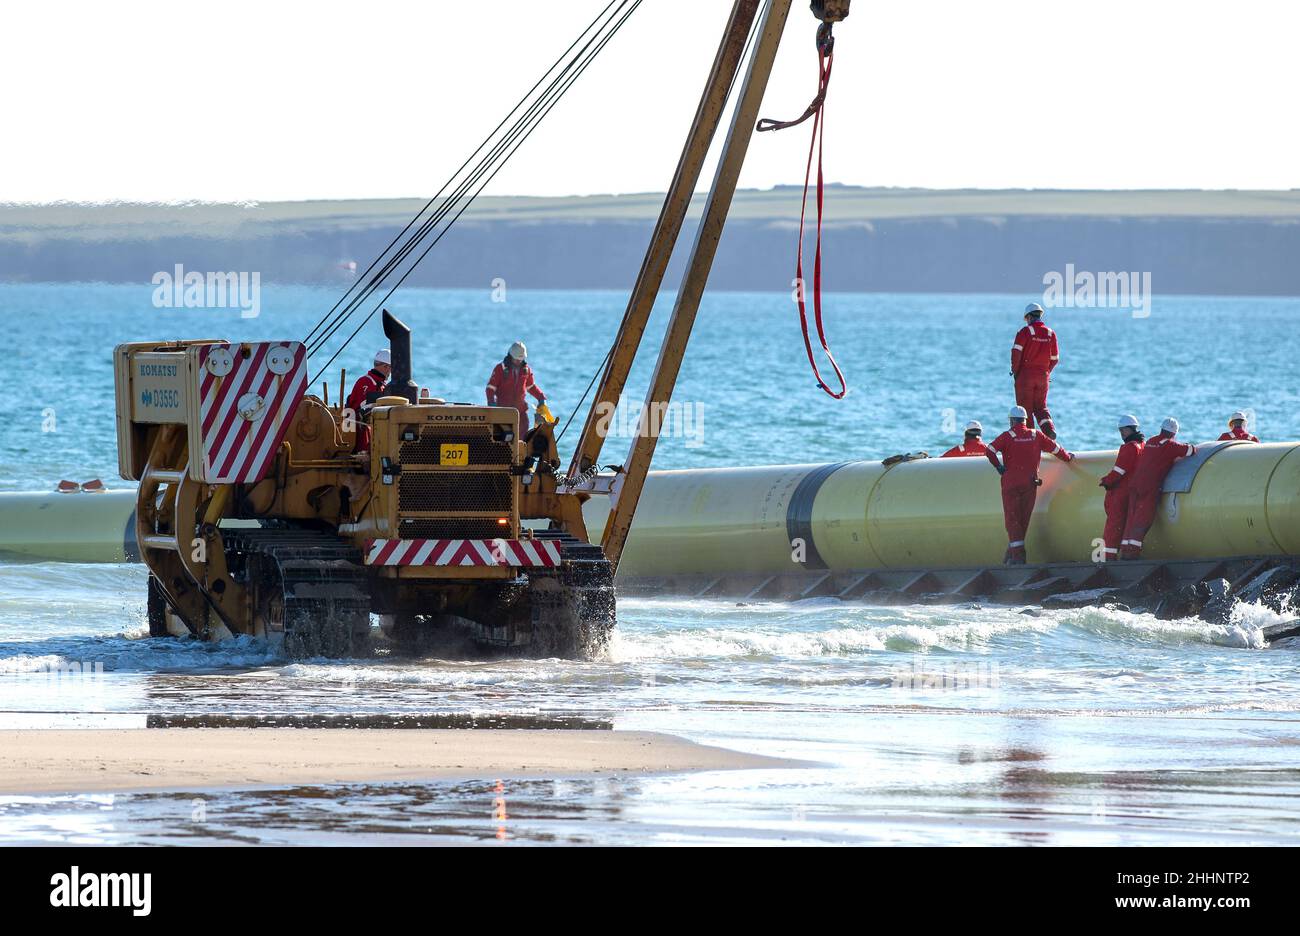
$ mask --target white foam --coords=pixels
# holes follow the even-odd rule
[[[1058,626],[1052,618],[1026,616],[1005,612],[995,617],[975,617],[984,613],[967,610],[952,614],[930,607],[919,608],[855,609],[847,614],[837,606],[834,620],[823,629],[811,629],[805,624],[789,630],[770,625],[759,627],[714,627],[648,631],[626,629],[618,631],[611,647],[611,658],[617,661],[761,657],[798,658],[853,656],[870,652],[936,649],[980,649],[996,638],[1008,635],[1048,632]],[[878,622],[869,618],[884,614],[904,620]]]
[[[19,655],[0,658],[0,673],[11,675],[42,673],[53,673],[66,670],[69,664],[63,656],[55,655],[43,655],[37,656]]]
[[[1196,618],[1161,620],[1150,614],[1102,607],[1080,609],[1055,613],[1065,622],[1098,636],[1168,644],[1200,643],[1228,647],[1258,649],[1265,647],[1261,626],[1250,619],[1234,617],[1228,625],[1218,625]]]

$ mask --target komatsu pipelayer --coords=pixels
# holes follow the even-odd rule
[[[191,635],[209,639],[245,634],[280,642],[288,655],[344,656],[363,651],[372,613],[382,615],[397,641],[414,644],[437,627],[467,625],[479,640],[537,655],[589,656],[602,650],[615,623],[614,575],[656,445],[657,420],[641,427],[621,468],[596,474],[602,440],[597,417],[618,403],[708,151],[741,66],[751,28],[759,21],[731,124],[643,408],[654,413],[669,402],[792,0],[735,0],[716,58],[568,473],[562,475],[552,426],[543,422],[521,439],[515,409],[421,400],[412,377],[409,328],[385,312],[383,325],[394,355],[390,391],[373,406],[371,452],[353,455],[355,434],[339,392],[338,404],[308,393],[307,350],[301,342],[178,341],[124,344],[114,350],[119,460],[122,477],[139,482],[136,536],[149,571],[148,612],[151,635]],[[592,496],[609,496],[611,509],[600,544],[590,543],[580,508]],[[813,11],[825,24],[845,18],[849,2],[814,2]]]

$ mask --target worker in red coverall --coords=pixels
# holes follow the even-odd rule
[[[987,455],[987,447],[982,441],[982,425],[977,421],[971,421],[966,425],[963,442],[945,452],[941,457],[945,458],[960,457],[983,456]]]
[[[1238,440],[1259,443],[1259,439],[1247,431],[1247,418],[1244,412],[1239,411],[1232,414],[1228,424],[1230,430],[1219,436],[1219,441]]]
[[[494,368],[486,388],[486,397],[488,405],[514,406],[520,414],[519,431],[521,438],[529,429],[528,405],[525,397],[526,393],[535,397],[539,405],[545,402],[546,396],[535,383],[533,371],[527,362],[527,349],[522,341],[516,341],[511,345],[505,358]]]
[[[1146,442],[1131,477],[1127,523],[1120,547],[1120,559],[1131,560],[1140,558],[1144,538],[1154,521],[1165,478],[1177,460],[1195,454],[1195,446],[1175,441],[1179,426],[1178,421],[1171,417],[1162,422],[1161,432],[1154,438]]]
[[[1056,433],[1047,403],[1051,372],[1059,362],[1059,352],[1057,338],[1054,332],[1041,322],[1044,309],[1037,303],[1030,303],[1026,308],[1024,317],[1026,324],[1016,335],[1011,351],[1011,374],[1015,379],[1015,395],[1017,403],[1028,412],[1028,428],[1034,428],[1036,418],[1039,426],[1049,439],[1056,439]]]
[[[1145,436],[1140,432],[1139,423],[1135,416],[1126,415],[1119,418],[1118,427],[1122,440],[1114,465],[1109,473],[1098,482],[1106,491],[1104,506],[1106,518],[1103,533],[1103,546],[1102,561],[1110,561],[1117,558],[1127,524],[1129,500],[1130,483],[1145,441]]]
[[[1009,412],[1010,428],[989,444],[986,456],[1000,474],[1005,523],[1009,544],[1004,561],[1009,565],[1023,565],[1026,561],[1025,539],[1036,499],[1037,486],[1041,485],[1038,472],[1042,452],[1047,452],[1066,462],[1072,461],[1074,457],[1043,432],[1027,425],[1028,416],[1024,408],[1018,405]]]
[[[385,393],[391,373],[391,354],[389,349],[382,349],[376,353],[372,368],[356,382],[346,401],[346,406],[356,424],[356,438],[354,452],[368,452],[371,444],[371,429],[368,423],[370,412],[374,402]]]

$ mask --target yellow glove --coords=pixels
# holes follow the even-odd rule
[[[549,424],[553,425],[557,422],[557,418],[553,414],[544,400],[537,405],[536,410],[538,417]]]

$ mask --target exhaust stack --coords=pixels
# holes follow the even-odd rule
[[[404,397],[410,403],[414,405],[418,402],[418,388],[412,379],[411,342],[411,329],[385,309],[382,314],[383,330],[390,344],[392,371],[387,391],[388,395]]]

